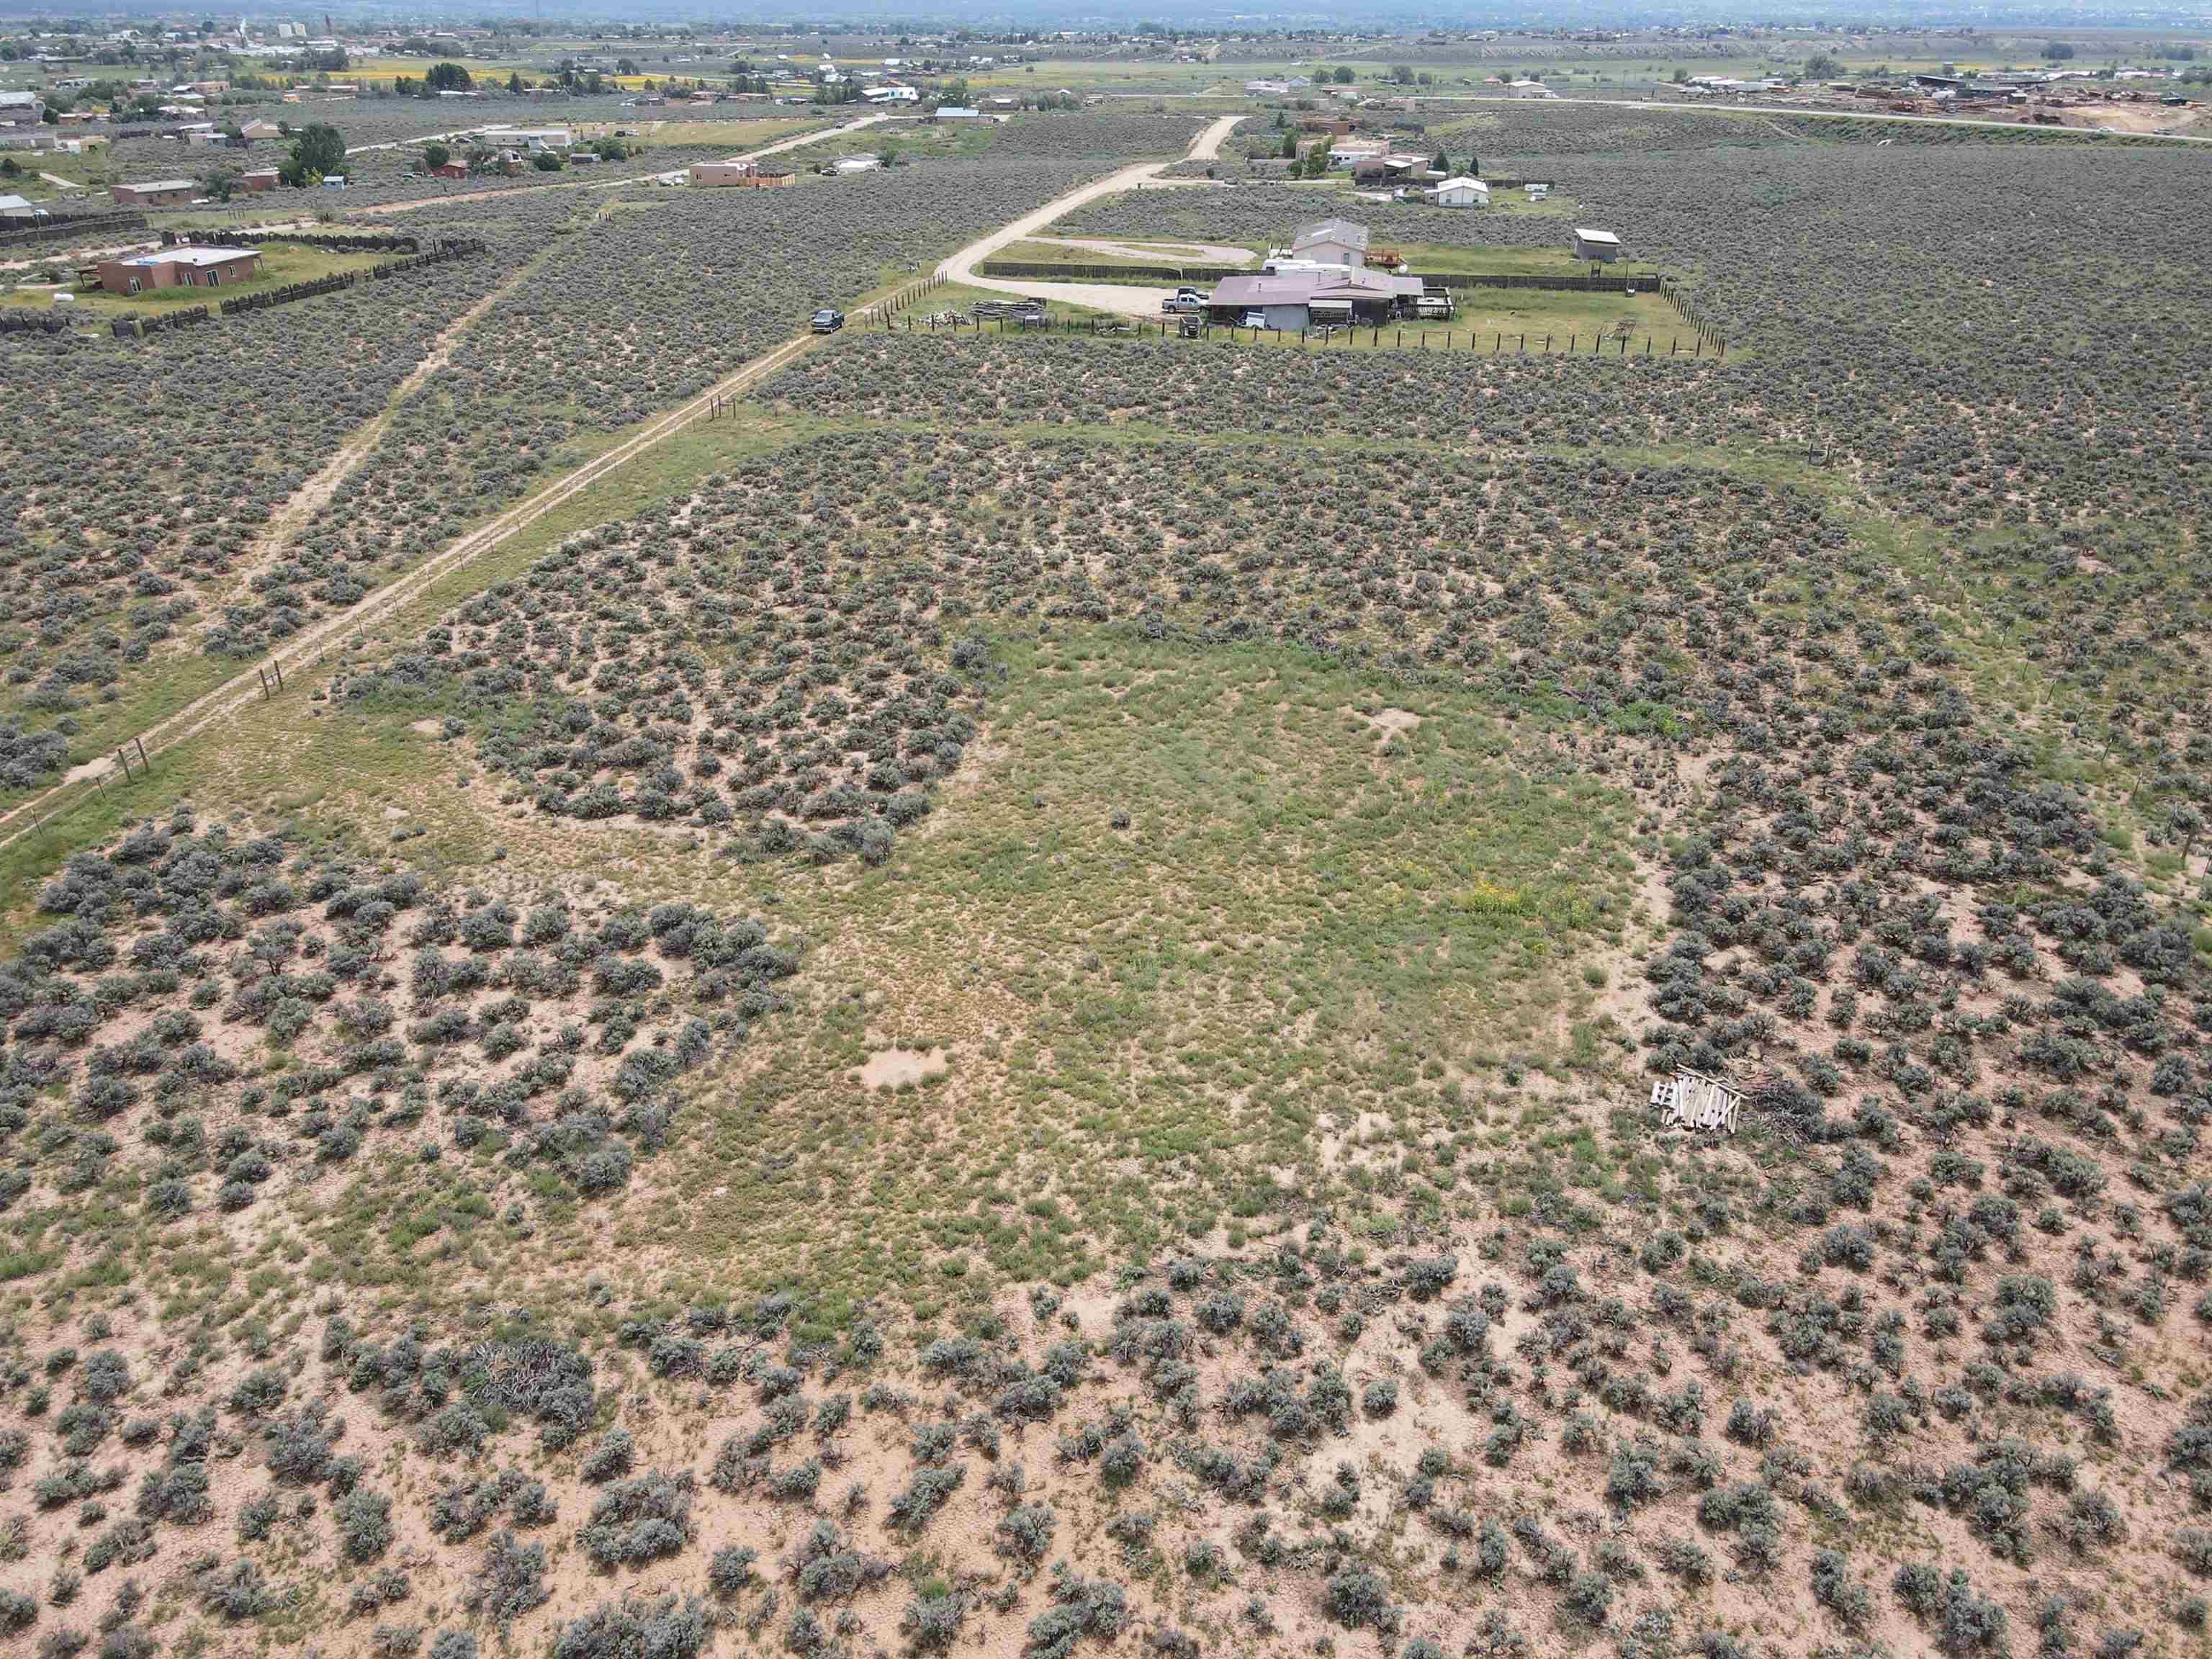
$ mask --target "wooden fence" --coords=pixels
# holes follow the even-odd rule
[[[70,326],[72,319],[64,307],[52,311],[0,310],[0,333],[40,332],[51,334],[63,331]]]
[[[209,307],[203,305],[137,318],[124,318],[112,319],[112,332],[114,337],[135,338],[204,322],[213,315]]]
[[[1726,340],[1703,327],[1670,336],[1668,353],[1657,353],[1656,333],[1637,337],[1609,331],[1583,336],[1494,331],[1486,352],[1478,331],[1413,325],[1414,346],[1405,346],[1408,327],[1396,324],[1324,326],[1295,332],[1184,319],[1115,319],[1017,313],[1011,310],[996,316],[927,315],[919,331],[914,316],[870,315],[866,325],[875,331],[933,335],[972,330],[979,334],[1006,331],[1076,334],[1087,336],[1261,343],[1270,336],[1284,349],[1383,349],[1388,333],[1389,349],[1430,353],[1632,358],[1726,358]]]
[[[981,274],[992,277],[1039,281],[1162,281],[1218,280],[1224,276],[1255,274],[1250,270],[1211,265],[1141,264],[1133,263],[1066,264],[991,259],[980,264]],[[1444,272],[1414,274],[1430,289],[1500,288],[1557,291],[1629,295],[1660,292],[1668,283],[1662,275],[1651,272],[1592,274]]]
[[[133,211],[61,216],[21,227],[12,226],[0,232],[0,248],[33,246],[43,243],[104,235],[146,228],[145,214]]]

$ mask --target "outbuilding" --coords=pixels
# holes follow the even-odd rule
[[[1605,230],[1578,227],[1574,229],[1574,254],[1577,259],[1611,263],[1617,261],[1623,252],[1620,239],[1614,234]]]
[[[26,223],[50,217],[48,210],[37,205],[19,194],[0,195],[0,222]]]
[[[1462,175],[1448,179],[1435,186],[1431,193],[1437,205],[1454,208],[1487,208],[1491,203],[1490,187],[1486,182],[1472,177]]]
[[[101,288],[110,294],[130,295],[179,286],[216,288],[250,280],[260,271],[263,256],[256,250],[215,246],[182,246],[167,248],[124,259],[100,261],[96,269]]]
[[[280,170],[276,168],[248,170],[240,175],[240,185],[246,191],[254,193],[263,193],[275,190],[281,181]]]

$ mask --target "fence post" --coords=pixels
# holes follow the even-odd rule
[[[142,736],[134,740],[138,751],[143,769],[150,769],[150,761],[146,753]]]
[[[117,758],[125,773],[126,781],[130,781],[131,775],[128,756],[125,750],[119,746],[116,751]]]
[[[257,672],[264,699],[267,700],[270,696],[270,690],[265,671],[257,665]]]
[[[281,690],[285,687],[280,661],[272,658],[270,667],[275,675],[277,689]]]

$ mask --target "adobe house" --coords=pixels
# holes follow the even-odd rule
[[[122,259],[100,261],[96,269],[100,287],[109,294],[131,295],[181,286],[216,288],[249,281],[259,273],[263,256],[256,250],[214,246],[177,246]]]

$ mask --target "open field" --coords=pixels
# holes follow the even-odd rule
[[[2207,155],[2077,142],[1811,143],[1789,122],[1571,103],[1450,112],[1486,164],[1555,178],[1575,216],[1358,204],[1328,187],[1125,188],[1193,145],[1203,101],[1024,118],[886,171],[756,192],[581,187],[343,204],[356,226],[483,240],[475,258],[171,335],[0,334],[16,418],[1,437],[0,1066],[0,1639],[46,1659],[1196,1656],[2201,1659],[2212,1586],[2212,466],[2200,386]],[[1610,225],[1682,300],[1466,289],[1450,324],[1312,343],[939,329],[920,320],[990,295],[928,273],[1023,235],[1263,246],[1323,211],[1354,212],[1420,270],[1568,270],[1563,222]],[[1652,1093],[1691,1072],[1740,1091],[1732,1130],[1670,1127]],[[1246,79],[1253,66],[1040,64],[1044,81]],[[1626,317],[1655,356],[1522,355],[1516,335],[1607,331]],[[1458,76],[1505,61],[1407,39],[1357,60]],[[807,313],[898,294],[897,327],[805,336]],[[154,726],[152,763],[58,782]],[[1729,351],[1668,356],[1700,324]]]

